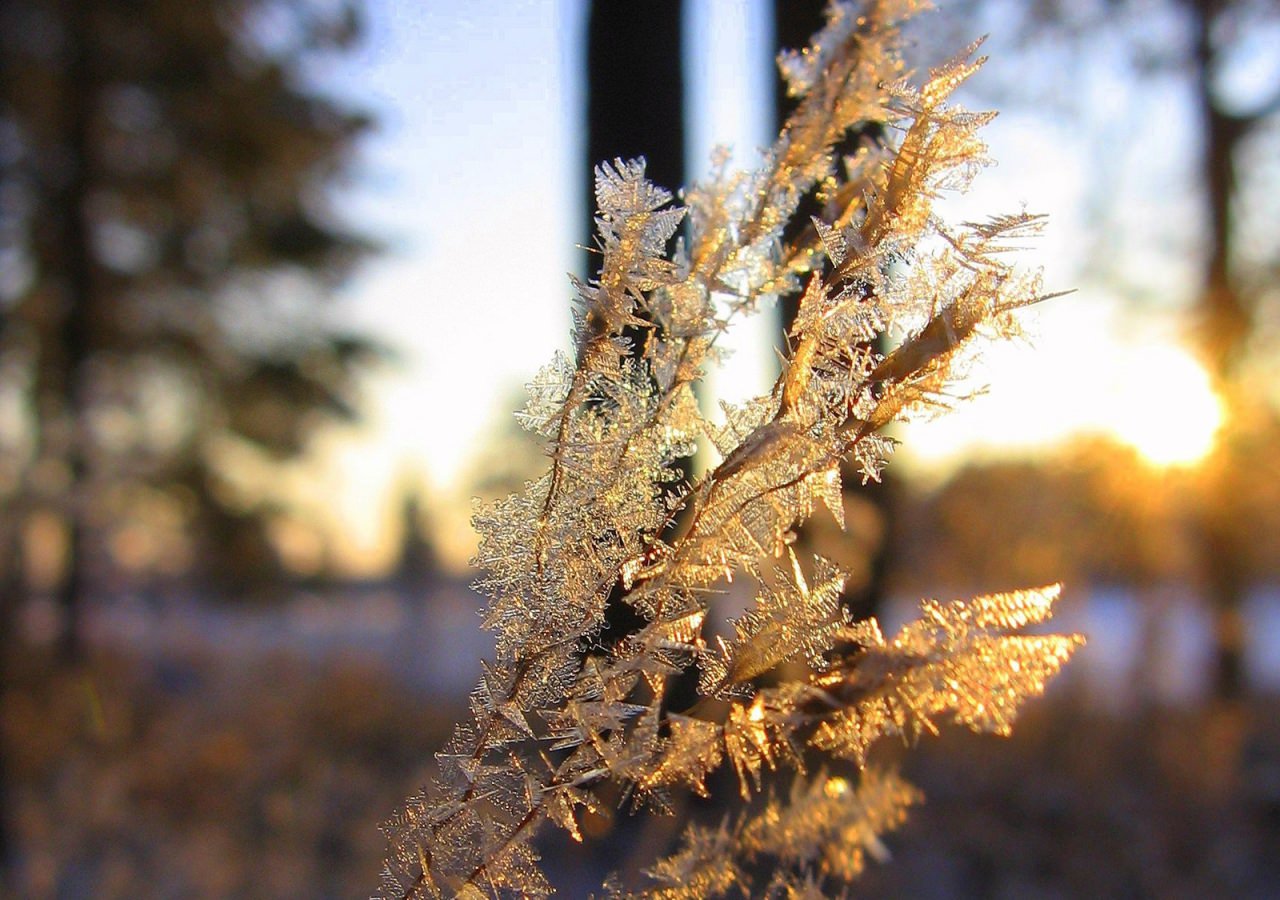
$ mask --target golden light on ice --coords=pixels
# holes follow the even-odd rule
[[[1125,358],[1125,377],[1119,390],[1105,400],[1107,426],[1117,438],[1133,447],[1150,463],[1157,466],[1187,466],[1201,462],[1212,449],[1224,415],[1222,404],[1206,371],[1190,352],[1173,344],[1163,343],[1138,347]]]

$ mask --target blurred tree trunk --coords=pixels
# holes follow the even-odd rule
[[[4,713],[13,678],[13,657],[17,638],[15,630],[17,609],[20,597],[21,583],[18,523],[21,517],[17,508],[21,502],[24,488],[21,477],[16,488],[6,499],[0,518],[0,896],[8,896],[13,893],[11,884],[14,852],[14,842],[11,830],[12,804],[9,784],[10,766]],[[0,86],[14,77],[13,68],[6,53],[0,53]],[[0,21],[12,14],[13,0],[0,0]],[[10,323],[4,311],[0,310],[0,339],[6,338]]]
[[[593,0],[588,11],[586,104],[587,154],[590,168],[612,159],[645,156],[647,177],[658,185],[674,191],[684,185],[684,85],[682,55],[682,0],[648,0],[639,4]],[[593,205],[593,180],[588,189],[589,204]],[[588,274],[596,267],[594,257],[587,267]],[[588,244],[595,231],[590,227]]]
[[[685,184],[684,82],[682,58],[682,0],[656,0],[640,3],[622,3],[594,0],[588,10],[586,93],[586,118],[588,171],[605,161],[645,157],[647,179],[675,193]],[[588,212],[586,247],[594,246],[594,177],[593,173],[587,191]],[[589,276],[597,268],[597,254],[589,252],[585,268]],[[632,331],[627,335],[638,343],[643,335]]]
[[[1244,115],[1226,110],[1213,81],[1224,63],[1222,16],[1229,5],[1217,0],[1182,0],[1194,24],[1190,72],[1201,136],[1200,173],[1205,211],[1205,268],[1197,306],[1203,357],[1227,412],[1216,457],[1210,461],[1211,489],[1199,513],[1205,586],[1212,611],[1215,647],[1211,694],[1220,702],[1238,701],[1245,691],[1243,603],[1245,599],[1248,528],[1243,527],[1240,491],[1244,486],[1235,444],[1243,408],[1237,377],[1253,322],[1249,306],[1233,275],[1232,264],[1238,250],[1234,207],[1239,156],[1243,140],[1269,115],[1266,107]]]
[[[1139,4],[1131,0],[1110,0],[1090,8],[1064,0],[1047,0],[1027,7],[1024,35],[1055,32],[1102,45],[1117,37],[1127,45],[1135,73],[1153,75],[1173,73],[1186,83],[1194,114],[1187,153],[1197,154],[1190,185],[1202,203],[1201,274],[1194,299],[1195,337],[1204,364],[1225,411],[1215,450],[1205,464],[1205,488],[1191,514],[1197,534],[1201,586],[1212,615],[1214,657],[1209,688],[1213,698],[1228,706],[1246,692],[1243,605],[1250,581],[1250,543],[1257,540],[1245,502],[1255,485],[1246,456],[1248,422],[1265,402],[1250,396],[1244,381],[1259,299],[1256,284],[1247,277],[1250,261],[1244,257],[1237,185],[1246,142],[1280,114],[1280,86],[1272,78],[1271,93],[1243,111],[1223,94],[1223,78],[1242,52],[1248,52],[1244,39],[1250,31],[1265,33],[1280,22],[1278,5],[1247,0],[1169,0],[1164,4]],[[1143,23],[1148,11],[1154,18],[1186,27],[1173,32],[1144,32]],[[1147,116],[1151,111],[1134,109],[1133,116]],[[1173,35],[1155,41],[1155,33]]]
[[[415,485],[406,485],[401,496],[400,505],[400,519],[401,523],[399,555],[391,576],[405,593],[416,594],[422,592],[427,584],[437,577],[441,567],[432,532],[427,519],[427,505],[423,500],[422,487]]]
[[[586,91],[586,153],[589,173],[602,162],[644,156],[647,179],[675,193],[685,184],[685,106],[682,52],[683,0],[648,0],[638,3],[592,0],[588,11]],[[606,641],[617,640],[644,624],[634,609],[622,601],[618,585],[606,609]],[[696,678],[684,678],[671,692],[671,703],[687,707],[695,697]],[[586,247],[594,247],[594,174],[587,188],[588,221]],[[589,251],[584,267],[589,278],[598,267],[598,254]],[[638,328],[624,332],[638,348],[645,337]],[[691,461],[683,460],[681,467],[686,480],[692,475]]]
[[[42,451],[54,454],[64,469],[67,482],[59,512],[65,527],[65,545],[61,578],[55,598],[64,618],[58,648],[64,662],[77,662],[82,654],[81,617],[89,584],[85,565],[87,545],[87,485],[90,453],[85,418],[85,392],[95,310],[95,271],[87,217],[92,175],[92,117],[97,88],[92,67],[89,0],[66,0],[63,46],[64,61],[62,89],[64,143],[65,153],[56,207],[60,213],[60,235],[61,301],[57,317],[57,340],[45,344],[46,358],[38,362],[38,394],[41,403]],[[47,433],[51,424],[57,434]]]
[[[594,167],[605,161],[645,157],[647,179],[673,193],[685,185],[685,94],[682,49],[683,0],[645,0],[629,4],[615,0],[592,0],[588,9],[586,90],[587,220],[585,247],[594,248],[595,236]],[[621,583],[615,585],[606,607],[603,641],[614,642],[642,627],[645,621],[622,597]],[[697,670],[689,669],[670,686],[666,701],[673,708],[686,708],[697,700]],[[655,833],[635,817],[629,817],[620,825],[634,836],[630,844],[641,847]],[[583,269],[590,278],[598,269],[599,255],[588,250]],[[641,329],[629,328],[624,332],[638,349],[645,338]],[[680,468],[686,481],[693,475],[692,460],[680,460]]]
[[[892,533],[892,487],[888,473],[882,476],[882,483],[863,485],[861,474],[847,461],[841,464],[846,505],[861,505],[870,512],[870,516],[847,516],[849,531],[841,542],[867,555],[861,566],[848,566],[855,571],[845,586],[842,602],[857,620],[878,615],[884,604],[890,560],[889,537]],[[823,0],[774,0],[775,51],[803,48],[823,24],[826,4]],[[849,134],[836,149],[836,156],[854,154],[861,144],[882,145],[886,139],[882,123],[871,122]],[[814,196],[806,197],[792,223],[792,231],[783,236],[788,242],[798,238],[813,216],[821,217],[821,207]],[[787,95],[784,80],[775,72],[774,111],[776,132],[795,105]],[[782,335],[789,333],[799,308],[798,294],[780,300],[778,307]],[[819,546],[818,551],[825,556],[841,558],[834,548],[825,550]]]
[[[12,776],[4,713],[14,681],[17,645],[16,624],[22,585],[22,570],[20,548],[16,526],[17,518],[11,505],[6,510],[5,521],[0,522],[0,897],[14,894],[13,876],[16,848],[12,828],[15,819],[10,782]]]

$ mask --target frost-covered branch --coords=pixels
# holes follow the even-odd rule
[[[791,551],[796,529],[822,505],[841,519],[841,461],[853,459],[867,480],[876,480],[894,445],[882,429],[915,409],[936,405],[979,338],[1013,332],[1012,312],[1043,297],[1037,277],[1017,273],[1002,252],[1041,223],[1025,214],[950,227],[932,209],[939,191],[962,189],[987,160],[977,130],[992,117],[952,106],[951,94],[982,65],[973,46],[917,83],[904,79],[900,27],[916,3],[832,3],[826,26],[806,49],[779,59],[797,106],[756,173],[731,173],[724,159],[709,182],[689,189],[675,207],[671,193],[645,180],[643,160],[604,162],[596,170],[598,275],[574,286],[578,309],[574,356],[559,355],[533,380],[520,422],[547,442],[549,473],[477,515],[479,586],[489,597],[485,626],[496,633],[496,651],[471,699],[472,712],[439,755],[440,777],[393,818],[383,894],[390,897],[542,896],[550,892],[531,839],[549,821],[579,840],[578,811],[598,808],[605,783],[661,811],[673,791],[707,792],[709,775],[728,764],[738,773],[745,810],[716,829],[690,826],[680,851],[654,864],[645,897],[713,896],[733,890],[801,897],[853,878],[918,796],[894,775],[866,767],[856,784],[841,776],[796,777],[792,791],[758,798],[770,769],[797,768],[816,751],[862,769],[871,745],[885,734],[913,738],[945,721],[1006,734],[1019,703],[1041,692],[1080,639],[1016,633],[1048,616],[1057,589],[1013,592],[953,604],[925,603],[921,619],[887,642],[874,621],[851,622],[838,602],[845,575],[824,560],[802,561]],[[772,391],[707,420],[693,390],[716,361],[719,335],[778,295],[801,294],[788,356]],[[712,592],[733,577],[758,582],[757,604],[712,646],[704,637]],[[621,596],[641,617],[633,632],[601,641],[609,597]],[[843,160],[834,151],[846,134],[871,123],[896,138]],[[825,214],[791,247],[782,239],[804,196],[820,195]],[[694,667],[703,699],[688,710],[671,709],[669,684]],[[705,438],[719,457],[703,476],[685,484],[679,465]],[[776,865],[767,885],[751,881],[764,859]],[[756,682],[786,664],[789,675],[768,688]]]

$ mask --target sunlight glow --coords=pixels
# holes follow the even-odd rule
[[[962,463],[1009,456],[1034,456],[1076,438],[1097,434],[1133,447],[1150,464],[1157,467],[1195,466],[1210,453],[1225,412],[1206,371],[1191,351],[1179,342],[1174,326],[1136,328],[1119,315],[1116,306],[1084,293],[1050,304],[1027,315],[1029,341],[995,345],[984,351],[970,379],[957,388],[957,396],[976,392],[977,396],[957,402],[953,411],[939,418],[912,422],[901,431],[903,462],[921,474],[942,477]]]
[[[1224,415],[1223,407],[1204,368],[1188,351],[1172,344],[1154,344],[1137,348],[1123,359],[1124,370],[1132,377],[1124,381],[1133,391],[1118,391],[1105,407],[1105,422],[1116,437],[1134,448],[1151,464],[1159,467],[1194,465],[1203,460],[1212,449]]]

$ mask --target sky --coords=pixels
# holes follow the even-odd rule
[[[370,0],[368,36],[358,51],[315,75],[332,90],[372,109],[381,125],[364,147],[360,177],[340,197],[342,213],[389,247],[346,285],[336,313],[392,345],[400,360],[369,380],[365,423],[322,436],[314,459],[296,475],[304,501],[338,538],[339,562],[354,570],[372,570],[386,561],[401,487],[420,481],[426,486],[446,553],[464,554],[469,542],[466,493],[487,440],[520,403],[520,388],[568,339],[568,273],[577,263],[584,219],[581,128],[582,0],[477,0],[467,3]],[[934,475],[966,459],[1039,451],[1081,433],[1105,433],[1135,445],[1157,464],[1178,463],[1207,451],[1219,412],[1202,370],[1180,345],[1176,311],[1187,281],[1176,250],[1189,241],[1177,201],[1169,201],[1168,229],[1123,241],[1098,229],[1090,207],[1102,178],[1119,209],[1142,209],[1183,163],[1160,150],[1186,112],[1177,91],[1152,89],[1150,122],[1129,124],[1116,91],[1124,72],[1107,66],[1104,52],[1072,88],[1093,129],[1114,138],[1114,151],[1101,157],[1068,111],[1004,112],[985,134],[998,165],[979,177],[971,193],[944,203],[945,215],[958,220],[1025,208],[1050,215],[1049,231],[1024,254],[1026,265],[1043,267],[1047,290],[1080,289],[1036,309],[1025,318],[1026,339],[991,350],[965,390],[986,391],[945,418],[901,431],[903,467]],[[751,0],[691,2],[685,56],[690,99],[688,171],[700,174],[714,144],[730,145],[736,162],[749,162],[767,141],[771,35],[765,5]],[[772,382],[767,317],[738,337],[730,371],[715,383],[728,400],[760,392]],[[977,90],[998,93],[999,34],[984,49],[994,57]],[[1142,303],[1121,302],[1136,291],[1123,283],[1134,266],[1142,267]]]

